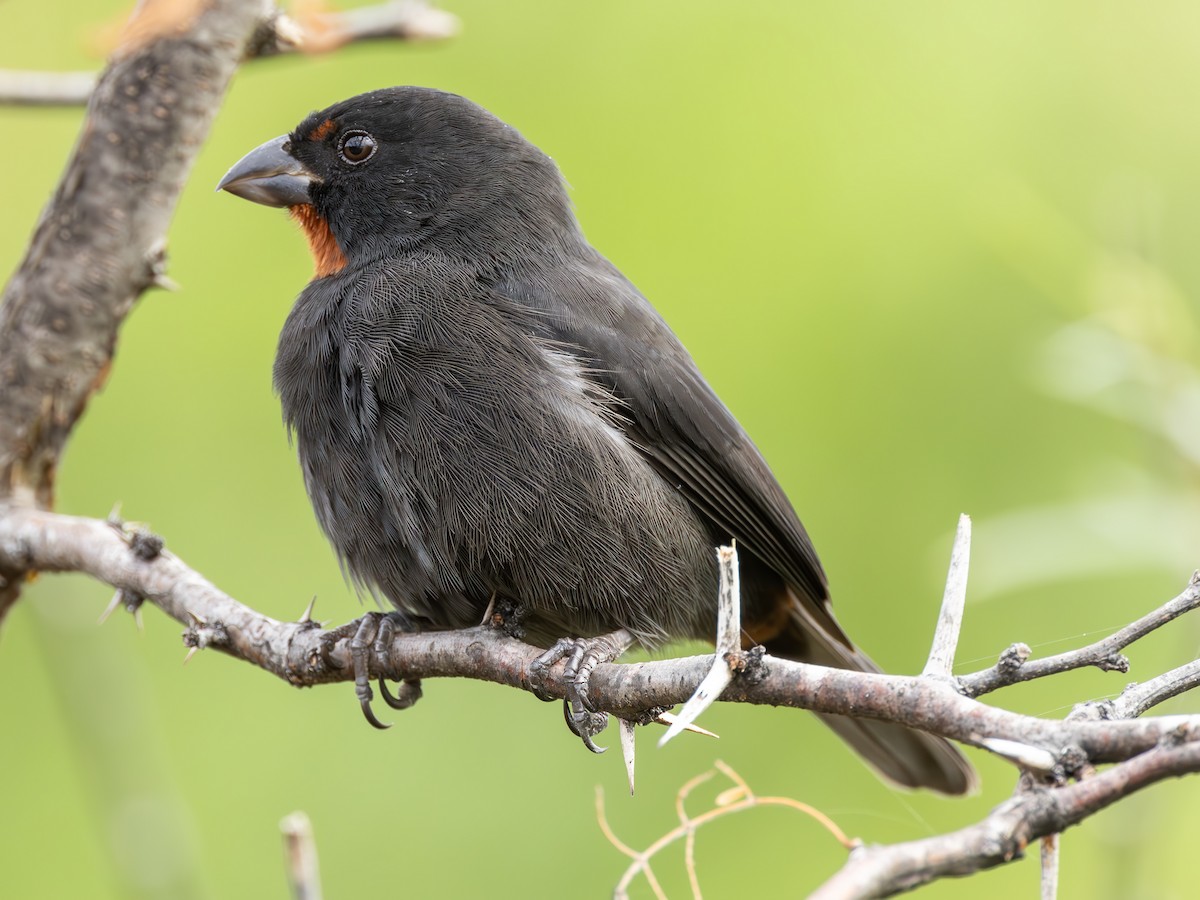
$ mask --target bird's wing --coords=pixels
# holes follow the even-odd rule
[[[817,625],[849,644],[829,610],[827,580],[809,537],[758,449],[707,383],[683,345],[638,290],[601,256],[577,262],[573,276],[562,283],[509,283],[504,291],[524,307],[535,309],[549,336],[579,356],[590,375],[614,393],[627,436],[718,530],[730,536],[784,579]]]

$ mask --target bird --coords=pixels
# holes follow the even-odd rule
[[[692,357],[648,299],[584,237],[557,164],[515,129],[465,97],[431,88],[402,85],[361,94],[307,115],[293,131],[257,146],[230,169],[217,188],[259,204],[288,209],[307,239],[315,271],[282,325],[273,379],[317,518],[353,583],[388,600],[402,629],[455,629],[475,626],[498,597],[519,605],[527,641],[541,647],[618,632],[651,651],[679,639],[715,640],[718,579],[715,547],[735,540],[739,549],[743,643],[788,659],[865,672],[881,671],[844,633],[832,612],[827,578],[807,532],[758,448],[702,375]],[[822,716],[878,773],[897,785],[960,795],[973,789],[976,775],[958,750],[943,738],[882,721]]]

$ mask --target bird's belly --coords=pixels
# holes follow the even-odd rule
[[[708,633],[715,601],[715,561],[708,529],[680,493],[664,481],[613,425],[580,406],[457,391],[431,403],[418,388],[419,401],[387,403],[371,430],[324,426],[309,434],[297,428],[297,441],[309,491],[317,515],[349,572],[359,584],[380,591],[392,604],[441,628],[477,625],[492,596],[510,597],[526,610],[525,627],[534,643],[547,643],[561,636],[598,634],[625,626],[647,645],[658,645],[672,635]]]

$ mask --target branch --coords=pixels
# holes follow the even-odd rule
[[[0,104],[32,106],[77,106],[86,104],[96,85],[97,73],[86,71],[60,72],[10,70],[0,70]]]
[[[120,325],[141,293],[162,280],[166,230],[196,155],[261,10],[240,0],[216,0],[181,33],[166,35],[136,47],[120,49],[98,83],[78,143],[53,198],[42,215],[24,259],[3,294],[0,321],[0,495],[28,491],[43,505],[51,504],[53,477],[64,443],[91,395],[107,376]]]
[[[281,622],[261,614],[220,591],[144,532],[113,523],[28,508],[0,507],[0,568],[47,572],[82,571],[120,590],[126,607],[149,601],[187,627],[183,637],[187,646],[218,650],[259,667],[298,687],[352,681],[349,628],[326,631],[310,620]],[[962,695],[940,678],[852,672],[767,657],[751,679],[734,678],[721,700],[809,709],[820,712],[890,720],[981,747],[996,739],[1041,750],[1069,775],[1089,765],[1123,761],[1153,748],[1163,740],[1200,740],[1200,714],[1119,721],[1041,719],[991,707]],[[387,661],[371,659],[371,674],[399,681],[440,677],[468,677],[528,690],[527,666],[543,652],[489,626],[474,629],[395,635]],[[668,707],[688,700],[712,666],[712,655],[598,666],[591,677],[589,697],[598,710],[635,720],[654,707]],[[545,686],[550,695],[564,698],[567,686],[557,677]],[[1181,597],[1200,595],[1200,584],[1191,584]]]
[[[327,52],[350,43],[382,39],[412,41],[442,40],[455,36],[461,27],[458,16],[419,0],[390,0],[380,4],[343,11],[312,11],[292,17],[277,9],[261,18],[245,48],[244,59],[255,59],[302,52],[317,53]],[[0,70],[0,105],[77,106],[87,104],[98,77],[92,72],[55,72]]]
[[[1015,644],[1004,650],[996,666],[983,671],[959,677],[958,682],[966,696],[977,697],[1010,685],[1093,665],[1105,671],[1129,672],[1129,660],[1119,651],[1200,605],[1200,591],[1188,590],[1171,601],[1106,638],[1079,649],[1038,660],[1029,661],[1030,648],[1023,644]],[[1191,577],[1190,586],[1195,589],[1200,583],[1200,570]]]
[[[103,384],[112,361],[119,328],[139,296],[151,286],[164,283],[165,233],[183,186],[250,34],[264,13],[262,5],[236,0],[214,0],[201,9],[191,8],[160,34],[146,27],[117,50],[94,91],[80,136],[55,194],[43,212],[24,259],[0,298],[0,496],[51,506],[54,476],[64,444],[94,391]],[[17,597],[22,572],[0,566],[0,622]],[[130,26],[160,10],[160,4],[144,3]]]
[[[858,850],[821,896],[879,896],[947,875],[960,875],[1016,858],[1031,840],[1059,832],[1143,786],[1200,768],[1200,715],[1109,721],[1098,713],[1051,720],[1015,714],[962,695],[941,676],[895,676],[824,668],[767,657],[751,679],[734,678],[720,699],[885,719],[1000,752],[1006,758],[1050,776],[1052,786],[1041,785],[1027,772],[1022,792],[983,821],[958,832],[908,844]],[[186,626],[183,637],[190,648],[213,649],[254,664],[298,687],[351,680],[350,629],[323,630],[305,614],[299,622],[281,622],[262,615],[225,594],[162,547],[161,541],[136,527],[15,506],[0,507],[0,570],[85,572],[119,590],[117,601],[132,609],[147,601]],[[528,690],[528,667],[542,652],[489,626],[466,630],[396,635],[383,659],[370,658],[371,674],[396,680],[466,676]],[[690,697],[713,666],[712,656],[598,666],[592,675],[589,696],[596,709],[630,720],[644,720],[646,711],[679,703]],[[1130,712],[1197,680],[1197,665],[1187,665],[1130,692],[1130,705],[1113,707]],[[1193,580],[1181,595],[1141,621],[1157,620],[1200,603],[1200,582]],[[565,697],[567,687],[557,669],[542,687],[552,696]],[[1095,765],[1118,764],[1097,775]]]
[[[888,846],[866,846],[852,852],[848,864],[810,896],[810,900],[883,897],[906,891],[941,877],[961,877],[1020,858],[1031,841],[1058,833],[1139,790],[1164,779],[1200,771],[1200,742],[1192,741],[1181,745],[1157,747],[1106,771],[1069,786],[1053,788],[1029,786],[1016,797],[1000,805],[981,822],[950,834]]]

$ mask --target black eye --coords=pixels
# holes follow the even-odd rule
[[[349,131],[342,137],[339,144],[338,151],[342,159],[351,164],[358,165],[373,156],[377,148],[377,143],[371,135],[364,131]]]

